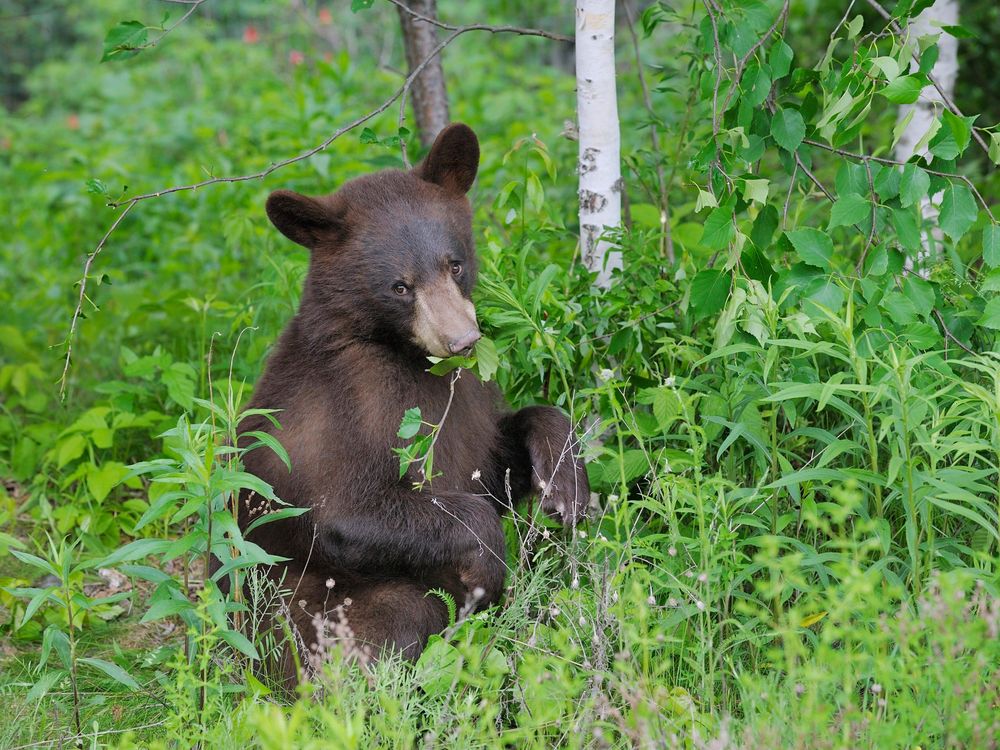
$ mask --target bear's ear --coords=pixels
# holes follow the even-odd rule
[[[471,187],[477,174],[480,154],[477,137],[470,127],[459,122],[447,127],[440,132],[423,162],[415,170],[417,175],[427,181],[437,184],[451,192],[465,194]]]
[[[270,194],[266,203],[266,211],[269,218],[276,228],[289,239],[310,249],[315,249],[318,243],[335,239],[342,231],[342,218],[336,210],[321,203],[317,200],[288,190],[279,190]]]

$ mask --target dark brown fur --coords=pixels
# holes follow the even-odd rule
[[[542,488],[542,507],[569,525],[582,518],[590,492],[567,417],[551,407],[533,407],[507,414],[499,390],[466,372],[454,383],[454,397],[434,451],[435,478],[421,491],[413,490],[413,475],[398,479],[397,431],[405,409],[418,405],[426,422],[439,423],[448,403],[451,378],[428,374],[425,348],[414,338],[420,289],[431,283],[451,285],[455,311],[467,305],[477,273],[467,196],[478,166],[478,143],[468,127],[455,124],[441,133],[424,163],[411,172],[386,171],[352,180],[331,196],[313,199],[280,190],[268,200],[268,216],[285,235],[313,251],[299,311],[284,331],[255,390],[251,407],[278,409],[279,431],[263,418],[249,418],[240,429],[271,431],[291,458],[292,472],[266,447],[246,455],[246,469],[267,481],[285,502],[311,510],[302,516],[260,526],[250,537],[270,553],[290,559],[268,573],[290,591],[288,606],[299,635],[315,649],[315,615],[333,619],[339,606],[358,646],[375,656],[388,647],[415,659],[431,635],[447,626],[447,608],[427,590],[441,587],[461,605],[474,597],[477,610],[498,602],[505,577],[504,537],[499,519],[509,501],[504,483],[507,471],[514,502]],[[240,525],[244,529],[260,512],[247,497],[241,498]],[[398,293],[397,281],[405,281],[410,291]],[[420,298],[434,312],[435,299]],[[462,313],[432,319],[448,322]],[[286,679],[295,678],[286,662]],[[468,322],[456,320],[457,332]]]

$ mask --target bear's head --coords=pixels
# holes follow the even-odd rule
[[[386,170],[351,180],[331,195],[313,198],[283,189],[270,194],[265,208],[272,223],[288,238],[312,251],[299,314],[307,334],[319,341],[350,338],[381,342],[416,353],[445,357],[468,351],[480,337],[471,295],[476,280],[477,264],[471,228],[471,208],[466,195],[477,174],[480,147],[473,131],[464,124],[452,124],[439,134],[424,161],[410,171]]]

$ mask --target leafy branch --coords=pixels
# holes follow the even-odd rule
[[[172,26],[148,26],[139,21],[123,21],[108,31],[104,41],[104,52],[100,62],[118,61],[137,55],[140,51],[157,46],[163,39],[195,13],[206,0],[166,0],[164,1],[188,6],[188,10]],[[148,42],[148,34],[150,30],[162,32],[156,39]],[[164,15],[164,24],[168,16]]]

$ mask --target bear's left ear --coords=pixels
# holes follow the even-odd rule
[[[474,181],[477,174],[480,154],[478,140],[472,129],[464,124],[456,123],[446,127],[440,132],[423,162],[415,168],[416,174],[424,180],[437,184],[449,191],[462,194],[467,193]]]

